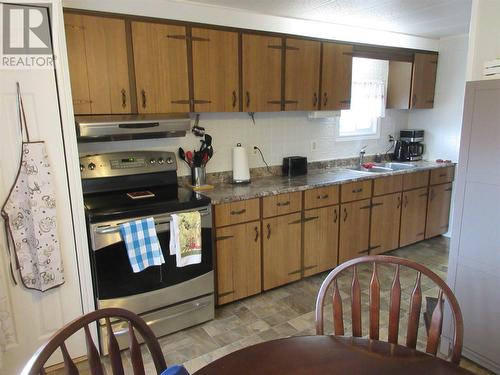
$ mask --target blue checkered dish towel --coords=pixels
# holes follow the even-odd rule
[[[150,218],[141,219],[121,224],[120,225],[120,230],[121,236],[125,243],[130,263],[134,273],[140,272],[151,266],[164,264],[165,262],[156,232],[154,219],[150,217]]]

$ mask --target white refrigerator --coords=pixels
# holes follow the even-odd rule
[[[467,82],[462,132],[454,202],[455,211],[452,226],[449,269],[447,281],[459,301],[464,319],[464,344],[463,355],[496,373],[500,373],[500,80]],[[447,338],[451,337],[452,332],[449,318],[443,328],[443,345],[447,348]]]

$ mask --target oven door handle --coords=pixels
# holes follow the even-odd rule
[[[169,229],[171,218],[170,214],[167,216],[163,216],[155,221],[155,227],[157,227],[157,231],[164,231]],[[120,230],[120,223],[112,226],[99,227],[93,230],[97,234],[107,234],[118,233]],[[211,213],[208,211],[200,211],[200,216],[206,216]],[[163,228],[166,224],[167,228]],[[122,223],[128,222],[127,220]]]
[[[114,226],[99,228],[95,229],[95,233],[98,234],[111,234],[120,232],[120,225],[116,225]],[[165,231],[169,229],[170,223],[170,221],[163,221],[163,220],[160,222],[155,222],[155,225],[157,232]],[[162,227],[166,226],[166,228]]]

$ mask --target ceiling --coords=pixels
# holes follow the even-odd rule
[[[250,11],[256,13],[356,26],[433,38],[468,33],[471,7],[472,0],[177,0],[182,2],[195,3]]]

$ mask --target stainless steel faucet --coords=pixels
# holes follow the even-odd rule
[[[361,168],[363,163],[364,163],[364,157],[366,152],[365,150],[367,147],[367,145],[366,145],[362,147],[359,153],[359,168]]]

